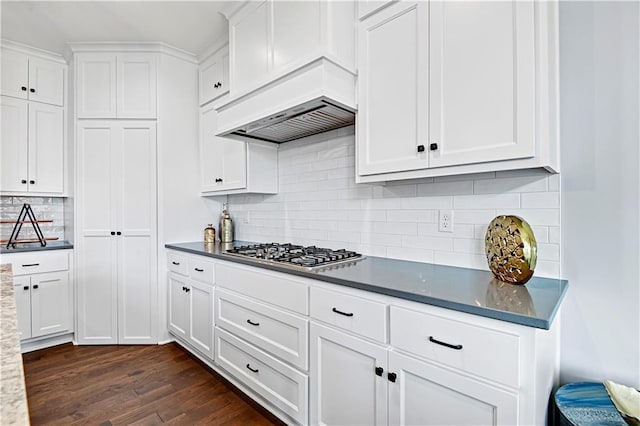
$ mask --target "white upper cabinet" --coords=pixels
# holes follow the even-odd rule
[[[259,2],[248,2],[232,4],[232,10],[223,12],[229,20],[230,60],[230,87],[232,96],[254,89],[296,69],[320,57],[327,57],[349,70],[355,70],[355,2],[334,2],[323,0],[313,0],[301,2],[266,0]]]
[[[557,121],[557,6],[551,3],[506,1],[502,2],[395,2],[359,22],[359,67],[357,159],[357,181],[369,182],[501,170],[541,167],[553,172],[558,170]]]
[[[200,64],[199,71],[199,104],[202,106],[211,101],[229,92],[229,76],[228,78],[229,58],[228,47],[227,45],[206,59]]]
[[[211,104],[201,108],[200,117],[200,161],[201,195],[219,195],[237,193],[277,193],[277,145],[263,142],[248,142],[216,136],[217,124],[217,112]]]
[[[61,61],[54,61],[30,55],[12,49],[2,48],[2,80],[1,91],[2,95],[60,106],[64,106],[64,98],[66,65]]]
[[[77,77],[76,84],[77,118],[135,118],[139,119],[156,118],[157,90],[157,62],[155,54],[143,53],[123,53],[81,52],[76,54],[76,69]]]
[[[1,168],[0,193],[21,193],[35,195],[62,195],[64,191],[65,164],[64,151],[64,110],[60,107],[2,96],[0,107],[2,119],[2,141],[0,145],[0,164]]]

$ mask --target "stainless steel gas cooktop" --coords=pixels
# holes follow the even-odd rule
[[[354,262],[365,258],[361,254],[343,249],[336,250],[311,246],[306,247],[287,243],[282,244],[278,243],[263,243],[236,247],[225,252],[223,254],[249,260],[257,263],[270,264],[304,270],[312,270],[349,262]]]

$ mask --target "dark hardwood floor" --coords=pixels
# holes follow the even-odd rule
[[[29,409],[32,425],[51,424],[69,425],[76,424],[108,425],[155,424],[268,425],[283,423],[243,394],[220,376],[206,367],[176,344],[156,346],[75,346],[67,344],[29,353],[23,355]]]

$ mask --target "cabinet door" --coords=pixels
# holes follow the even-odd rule
[[[119,121],[113,124],[117,129],[117,138],[112,151],[116,158],[112,177],[115,194],[115,212],[118,247],[118,256],[116,261],[118,268],[118,344],[157,344],[156,329],[157,308],[156,205],[156,122],[128,121]]]
[[[27,339],[32,337],[31,330],[32,326],[31,317],[31,298],[30,289],[31,285],[30,280],[30,276],[14,276],[13,281],[17,315],[17,322],[18,336],[20,340]]]
[[[202,192],[219,190],[221,180],[224,171],[223,166],[222,151],[219,144],[222,138],[215,136],[217,125],[217,111],[210,105],[200,109],[200,184]]]
[[[229,91],[228,67],[229,59],[228,49],[226,47],[223,51],[215,55],[206,61],[202,63],[199,69],[199,98],[201,106],[220,96]]]
[[[430,143],[437,143],[438,149],[430,152],[430,167],[436,167],[531,157],[535,154],[534,128],[535,124],[535,85],[534,2],[505,1],[501,2],[431,2],[430,7]]]
[[[72,308],[70,305],[70,291],[69,272],[60,272],[31,275],[31,303],[32,325],[32,337],[37,337],[60,332],[71,330],[72,326]]]
[[[1,71],[1,77],[0,94],[10,96],[22,99],[27,99],[28,95],[28,56],[22,53],[6,49],[2,49]]]
[[[96,53],[81,53],[76,56],[76,86],[77,118],[116,118],[116,58],[114,54]]]
[[[358,149],[358,173],[363,175],[428,168],[428,88],[427,84],[428,68],[428,3],[402,2],[392,5],[359,24],[358,68],[359,72]]]
[[[245,188],[247,184],[247,163],[246,142],[214,136],[217,129],[217,111],[211,106],[201,108],[200,121],[200,133],[201,153],[200,159],[201,175],[201,192]]]
[[[389,424],[398,425],[507,425],[518,425],[518,397],[501,389],[495,388],[476,380],[391,351],[389,355],[389,372],[396,373],[396,381],[389,384]]]
[[[65,68],[63,64],[38,58],[29,58],[29,100],[51,104],[60,106],[64,105]]]
[[[27,191],[28,173],[27,169],[28,155],[28,141],[27,137],[28,121],[28,112],[27,101],[2,96],[0,100],[1,104],[1,128],[0,155],[1,179],[0,186],[0,190],[5,191]]]
[[[322,37],[320,25],[322,16],[321,1],[317,0],[312,1],[290,2],[274,1],[270,3],[272,8],[273,48],[273,72],[280,70],[288,65],[319,51],[321,45]]]
[[[189,286],[188,279],[171,273],[168,280],[169,284],[169,322],[168,327],[170,331],[180,337],[187,339],[189,323],[189,300],[186,290]]]
[[[130,53],[122,53],[117,55],[117,70],[116,74],[117,90],[117,118],[156,118],[157,70],[156,55],[152,54]]]
[[[29,192],[42,193],[64,193],[64,172],[65,168],[64,153],[64,113],[62,108],[50,105],[29,102],[29,130],[28,187]]]
[[[235,93],[242,91],[258,81],[265,79],[271,67],[270,42],[268,5],[266,0],[255,4],[249,3],[229,22],[231,53],[230,51],[231,91]]]
[[[318,324],[311,323],[311,369],[310,374],[311,424],[326,425],[380,425],[387,424],[387,352],[385,348]],[[381,376],[376,375],[377,366],[383,369]]]
[[[116,198],[112,175],[116,158],[113,154],[112,149],[115,132],[110,122],[98,121],[84,121],[78,123],[77,136],[77,192],[76,197],[78,208],[76,212],[77,221],[76,260],[78,327],[77,334],[79,344],[117,344],[117,244],[115,212]]]
[[[190,303],[189,336],[189,340],[194,346],[194,347],[212,360],[214,356],[213,345],[213,325],[214,291],[214,287],[191,280],[188,292]]]
[[[247,142],[225,138],[218,138],[218,143],[221,148],[223,163],[222,185],[218,188],[224,190],[246,188],[247,184]]]

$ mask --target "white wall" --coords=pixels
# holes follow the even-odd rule
[[[539,257],[536,276],[558,277],[560,272],[560,213],[559,176],[542,171],[497,172],[398,182],[381,185],[355,184],[355,143],[352,127],[282,144],[279,149],[279,193],[275,195],[241,195],[229,196],[230,211],[236,222],[236,239],[263,242],[273,241],[351,249],[369,255],[482,269],[488,269],[484,251],[484,237],[488,223],[498,214],[516,214],[526,219],[532,226],[538,242]],[[454,233],[437,232],[438,209],[454,209]]]
[[[564,304],[562,319],[561,378],[562,382],[610,379],[640,389],[640,288],[639,173],[639,75],[640,2],[560,2],[560,21],[562,204],[562,275],[570,281],[570,289]]]
[[[197,65],[164,54],[160,57],[158,91],[158,260],[158,290],[159,338],[161,342],[169,339],[167,327],[167,302],[166,255],[165,244],[192,241],[202,241],[204,229],[208,223],[217,223],[222,205],[217,201],[199,196],[199,153],[198,144],[199,126]]]

